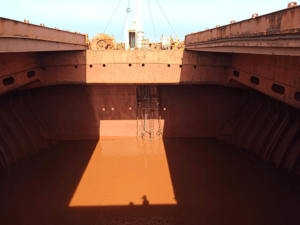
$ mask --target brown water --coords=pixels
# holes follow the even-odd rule
[[[221,142],[213,138],[172,138],[151,143],[147,142],[137,142],[133,139],[90,141],[74,141],[62,142],[48,150],[32,155],[25,160],[7,170],[0,170],[1,185],[0,190],[0,224],[183,224],[299,224],[300,194],[299,177],[294,177],[276,169],[271,165],[266,164],[244,152],[228,146],[223,146]],[[146,195],[146,202],[141,198]]]
[[[121,139],[119,140],[105,140],[99,141],[76,190],[69,205],[70,207],[83,206],[113,206],[138,205],[147,204],[147,200],[152,204],[157,205],[176,204],[175,198],[170,175],[165,151],[163,141],[154,140],[150,143],[149,141],[136,141],[136,139]],[[147,199],[142,200],[143,196]]]

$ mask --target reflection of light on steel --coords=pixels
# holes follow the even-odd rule
[[[145,142],[138,142],[134,139],[121,139],[117,140],[101,140],[96,147],[94,152],[71,201],[69,206],[89,206],[112,205],[128,205],[132,203],[135,205],[141,205],[143,202],[142,197],[146,196],[150,204],[176,204],[166,156],[163,141]]]
[[[142,121],[132,120],[100,120],[99,129],[100,139],[113,139],[115,138],[120,139],[120,137],[125,138],[136,138],[136,137],[138,131],[138,136],[141,136],[141,132],[143,127]],[[162,130],[164,126],[164,119],[157,119],[153,120],[155,126],[154,127],[154,132],[161,131],[163,131]],[[150,124],[150,121],[148,121],[147,125],[149,128]]]

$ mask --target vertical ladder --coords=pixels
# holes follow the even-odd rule
[[[140,85],[137,88],[137,116],[138,114],[137,123],[137,140],[139,140],[139,135],[141,135],[142,140],[146,140],[146,135],[149,134],[150,143],[156,135],[154,134],[158,135],[162,133],[160,132],[156,132],[155,129],[155,119],[157,119],[159,114],[159,98],[158,91],[156,86]],[[141,121],[141,123],[139,123],[139,118]],[[147,122],[147,118],[148,120],[150,122]]]
[[[150,143],[154,137],[154,121],[153,114],[153,110],[151,110],[150,126]]]

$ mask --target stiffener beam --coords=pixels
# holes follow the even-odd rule
[[[187,50],[217,52],[222,52],[255,54],[274,55],[287,55],[300,56],[300,6],[298,6],[271,13],[266,15],[256,17],[246,20],[219,27],[201,32],[198,32],[186,35],[185,40],[185,45]]]
[[[25,22],[21,22],[0,17],[0,52],[4,53],[15,52],[29,52],[46,51],[87,50],[87,36],[82,34],[74,33],[67,31],[45,27],[45,25],[40,26],[32,24]]]

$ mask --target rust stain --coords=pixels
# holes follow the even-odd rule
[[[207,41],[218,40],[225,38],[246,37],[252,37],[268,35],[277,34],[286,34],[300,32],[297,30],[300,26],[300,22],[297,16],[300,12],[300,7],[293,7],[291,8],[272,13],[263,16],[259,16],[255,15],[252,19],[244,20],[246,21],[237,22],[224,26],[206,31],[190,34],[186,36],[185,43],[187,45],[194,43],[207,42]]]
[[[283,13],[278,13],[280,14],[271,14],[267,16],[268,19],[270,24],[270,28],[267,29],[267,32],[270,32],[276,30],[280,30],[281,28],[281,24],[283,17]]]
[[[85,35],[80,34],[76,34],[65,31],[54,29],[49,28],[42,26],[35,25],[23,22],[16,21],[8,19],[2,18],[0,17],[1,26],[0,29],[1,36],[8,37],[18,37],[23,38],[21,37],[32,38],[42,40],[54,41],[68,43],[85,45],[86,43],[86,39]]]

